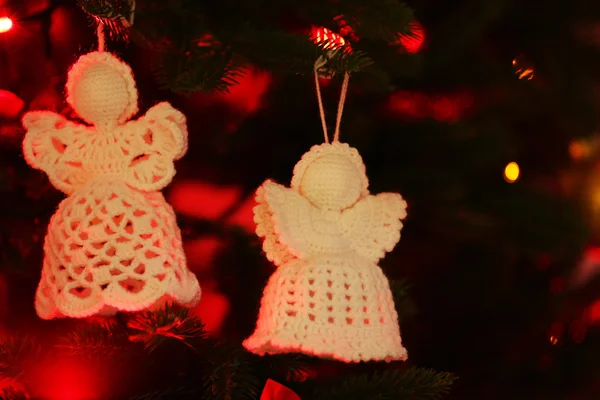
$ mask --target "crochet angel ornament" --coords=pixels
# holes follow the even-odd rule
[[[264,291],[255,333],[243,343],[246,349],[259,355],[296,352],[348,362],[406,360],[407,353],[401,341],[398,319],[388,281],[377,264],[386,252],[391,251],[400,238],[401,221],[406,215],[406,203],[398,193],[369,194],[365,167],[357,150],[344,143],[335,142],[315,146],[296,164],[290,189],[268,180],[257,191],[257,205],[254,210],[257,235],[263,239],[263,248],[269,260],[279,267],[271,277]]]
[[[73,317],[78,318],[94,315],[111,315],[119,311],[137,311],[172,301],[192,307],[200,300],[200,287],[195,276],[187,269],[180,233],[173,211],[159,191],[168,185],[175,173],[173,161],[183,156],[187,149],[187,130],[185,116],[167,103],[159,103],[137,120],[127,122],[138,110],[138,93],[130,67],[108,52],[92,52],[81,57],[71,68],[66,86],[68,103],[88,125],[79,124],[50,111],[27,112],[22,121],[27,131],[23,144],[25,159],[34,168],[44,171],[54,186],[68,195],[51,219],[45,240],[42,276],[36,293],[35,308],[41,318]]]

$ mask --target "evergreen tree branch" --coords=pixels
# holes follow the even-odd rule
[[[146,311],[138,313],[133,316],[127,321],[127,325],[130,331],[129,338],[132,342],[142,342],[148,351],[152,352],[167,341],[178,341],[184,344],[191,349],[196,349],[196,342],[201,341],[206,339],[206,334],[203,323],[195,316],[189,313],[189,309],[169,304],[162,309],[154,311]]]
[[[244,9],[239,13],[232,13],[228,2],[216,5],[194,0],[175,0],[167,2],[138,3],[135,12],[135,25],[129,26],[132,11],[130,0],[77,0],[83,9],[106,25],[118,36],[128,36],[156,52],[156,76],[162,87],[181,93],[188,93],[200,91],[226,91],[229,86],[236,84],[244,65],[251,64],[263,69],[281,74],[310,74],[317,59],[328,54],[327,50],[311,41],[308,33],[298,33],[283,29],[275,19],[276,12],[265,13],[259,18],[251,9]],[[410,34],[409,24],[413,19],[412,11],[405,4],[395,0],[343,0],[331,5],[315,2],[276,7],[280,12],[312,21],[329,19],[329,25],[334,24],[334,17],[342,15],[346,24],[362,38],[383,41],[387,44],[395,40],[399,34]],[[351,52],[346,49],[335,53],[326,68],[341,77],[347,72],[361,72],[374,63],[366,52],[356,48]]]
[[[234,54],[229,50],[217,52],[210,48],[196,48],[185,51],[173,51],[166,49],[159,53],[158,60],[155,70],[158,82],[165,88],[181,93],[189,93],[201,91],[212,91],[225,92],[230,85],[235,85],[243,74],[241,70],[241,66],[234,58]]]
[[[0,378],[4,377],[17,378],[23,373],[27,365],[37,359],[39,354],[41,353],[41,349],[38,344],[33,338],[27,337],[11,336],[13,337],[4,337],[0,338]]]
[[[340,13],[344,18],[345,23],[361,38],[387,42],[387,43],[395,41],[399,34],[410,34],[411,30],[409,24],[414,21],[414,15],[412,9],[408,7],[405,3],[394,0],[349,0],[341,2],[338,6]]]
[[[187,399],[197,397],[199,394],[197,390],[191,389],[184,386],[176,386],[174,387],[170,387],[164,390],[159,391],[155,391],[150,393],[129,398],[129,400],[170,400]]]
[[[365,400],[377,399],[404,400],[438,400],[443,395],[448,393],[451,385],[456,379],[452,374],[414,367],[404,371],[396,370],[388,370],[381,373],[355,375],[346,377],[344,381],[338,384],[328,383],[318,388],[315,398],[325,400],[330,400],[354,398],[359,398]]]
[[[87,13],[95,18],[107,28],[108,28],[108,33],[122,39],[126,38],[128,33],[126,26],[131,19],[134,12],[132,9],[130,0],[113,0],[109,1],[103,0],[77,0],[77,4]]]
[[[60,339],[56,346],[58,348],[68,355],[77,355],[92,358],[99,358],[116,356],[121,359],[124,351],[131,343],[128,339],[126,331],[117,324],[106,321],[102,323],[95,323],[87,321],[69,333],[64,337]]]
[[[257,376],[253,367],[252,358],[245,350],[238,345],[232,345],[224,343],[216,343],[209,348],[204,349],[203,355],[206,356],[207,365],[202,377],[203,380],[202,385],[206,399],[226,399],[255,400],[260,392],[260,384],[261,380]]]
[[[27,394],[20,391],[16,389],[10,388],[3,388],[5,389],[0,389],[0,395],[2,400],[29,400],[30,398]]]

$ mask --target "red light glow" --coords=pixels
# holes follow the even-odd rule
[[[13,23],[11,19],[7,17],[0,17],[0,33],[4,33],[9,31],[13,26]]]
[[[326,28],[322,27],[313,27],[311,33],[312,40],[317,44],[323,44],[323,49],[328,50],[336,50],[345,46],[346,45],[346,41],[341,35],[337,34]]]
[[[409,26],[411,33],[410,35],[400,35],[398,39],[397,43],[403,46],[408,53],[417,53],[423,45],[425,38],[425,33],[421,24],[417,22],[410,22]]]

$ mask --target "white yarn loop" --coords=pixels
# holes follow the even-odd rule
[[[105,50],[105,43],[104,24],[100,21],[98,21],[97,29],[98,45],[98,52],[104,52]]]
[[[322,98],[319,80],[319,70],[327,63],[327,59],[322,55],[316,62],[314,68],[315,83],[318,103],[319,107],[321,121],[324,134],[324,143],[330,143],[326,120],[326,116]],[[349,81],[349,73],[345,73],[338,105],[335,130],[334,133],[333,142],[339,142],[341,121],[346,98],[347,96]]]

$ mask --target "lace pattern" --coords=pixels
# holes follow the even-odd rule
[[[402,345],[398,319],[388,281],[376,263],[396,245],[400,238],[401,220],[406,217],[406,203],[398,193],[370,195],[362,161],[357,151],[344,144],[335,142],[314,147],[304,156],[295,169],[292,188],[286,188],[268,179],[257,191],[257,205],[254,210],[258,236],[263,237],[263,249],[269,259],[279,266],[264,289],[255,333],[243,343],[249,351],[259,354],[298,352],[349,362],[381,360],[405,360],[408,354]]]
[[[137,120],[127,122],[137,111],[137,92],[130,68],[110,53],[94,52],[82,56],[69,72],[67,86],[67,100],[78,114],[92,126],[78,124],[52,112],[38,111],[27,113],[22,120],[27,132],[23,144],[25,159],[33,167],[46,172],[54,186],[68,195],[50,221],[44,245],[45,255],[41,279],[36,296],[36,311],[41,318],[84,317],[96,314],[109,314],[119,311],[136,311],[172,300],[191,307],[199,301],[201,290],[196,278],[187,268],[180,235],[173,210],[158,191],[168,185],[175,173],[174,161],[184,155],[187,149],[187,132],[185,116],[167,103],[159,103]]]

